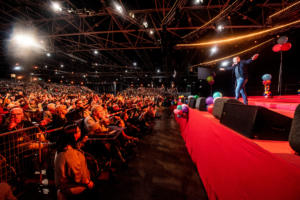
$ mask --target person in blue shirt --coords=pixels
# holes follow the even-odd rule
[[[236,79],[235,98],[238,99],[241,93],[243,100],[244,104],[246,104],[247,106],[248,102],[247,95],[245,91],[245,86],[248,81],[248,74],[247,65],[258,58],[259,54],[255,54],[249,59],[245,60],[241,60],[239,56],[233,58],[233,62],[231,67],[226,68],[226,70],[233,70],[233,72],[235,75]]]

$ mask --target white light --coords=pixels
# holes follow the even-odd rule
[[[153,32],[155,31],[151,30],[148,32],[152,35],[155,33]]]
[[[117,3],[114,3],[115,7],[115,8],[119,13],[123,14],[123,10],[122,6]]]
[[[133,62],[133,66],[137,66],[137,62]]]
[[[62,68],[65,66],[62,64],[59,66]]]
[[[222,25],[218,25],[217,28],[217,30],[221,32],[224,28],[224,26]]]
[[[157,73],[160,73],[160,69],[157,69]]]
[[[130,12],[129,15],[130,17],[135,18],[135,17],[134,13]]]
[[[94,54],[97,55],[98,55],[99,51],[98,53],[98,50],[94,50]]]
[[[46,70],[48,67],[46,64],[45,66]]]
[[[30,48],[32,47],[39,48],[43,47],[41,45],[36,39],[33,33],[25,32],[18,32],[20,33],[15,33],[13,37],[12,36],[12,40],[18,47],[23,48]]]
[[[30,73],[31,76],[35,74],[34,73]]]
[[[219,68],[220,71],[225,71],[225,68],[221,67],[223,68]]]
[[[56,12],[61,12],[62,10],[62,8],[58,2],[52,2],[52,9]]]
[[[52,55],[50,53],[46,53],[46,56],[49,57]]]
[[[129,72],[127,71],[129,70],[125,70],[125,73]]]
[[[203,0],[195,0],[194,3],[194,4],[198,5],[197,4],[203,3]]]
[[[221,64],[222,67],[224,67],[228,65],[230,63],[227,61],[223,61]]]
[[[148,28],[148,24],[146,20],[145,22],[144,20],[143,25],[145,28]]]
[[[20,66],[15,66],[14,69],[15,71],[19,71],[23,68]]]
[[[219,47],[215,46],[210,49],[211,55],[215,54],[218,50],[218,48]]]

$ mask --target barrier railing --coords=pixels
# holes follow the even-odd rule
[[[43,138],[39,128],[37,127],[31,127],[13,131],[0,134],[0,181],[7,182],[15,178],[18,178],[28,171],[33,170],[37,167],[41,158],[42,138]]]

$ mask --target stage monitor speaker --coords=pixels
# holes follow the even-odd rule
[[[223,111],[224,104],[227,103],[231,103],[242,104],[242,103],[235,99],[223,98],[219,98],[215,100],[212,114],[217,118],[220,119]]]
[[[291,125],[292,119],[288,117],[260,106],[251,106],[240,104],[225,103],[224,106],[220,122],[225,125],[242,134],[247,137],[252,138],[264,139],[281,140],[287,140],[289,133]]]
[[[206,111],[206,101],[205,103],[206,99],[204,97],[201,97],[197,98],[195,106],[195,108],[201,111]]]
[[[300,154],[300,104],[299,104],[296,109],[295,112],[289,136],[289,143],[292,149],[298,153]]]
[[[188,106],[191,108],[195,108],[196,99],[194,97],[191,97],[190,99],[189,97],[189,101]]]

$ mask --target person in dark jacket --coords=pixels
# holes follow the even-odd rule
[[[247,95],[245,91],[245,86],[248,81],[248,74],[247,65],[258,58],[259,54],[254,54],[250,59],[246,60],[241,60],[239,56],[233,58],[233,65],[225,70],[233,70],[233,72],[235,75],[236,79],[235,98],[238,99],[241,93],[243,100],[244,104],[246,104],[247,106],[248,102]]]

